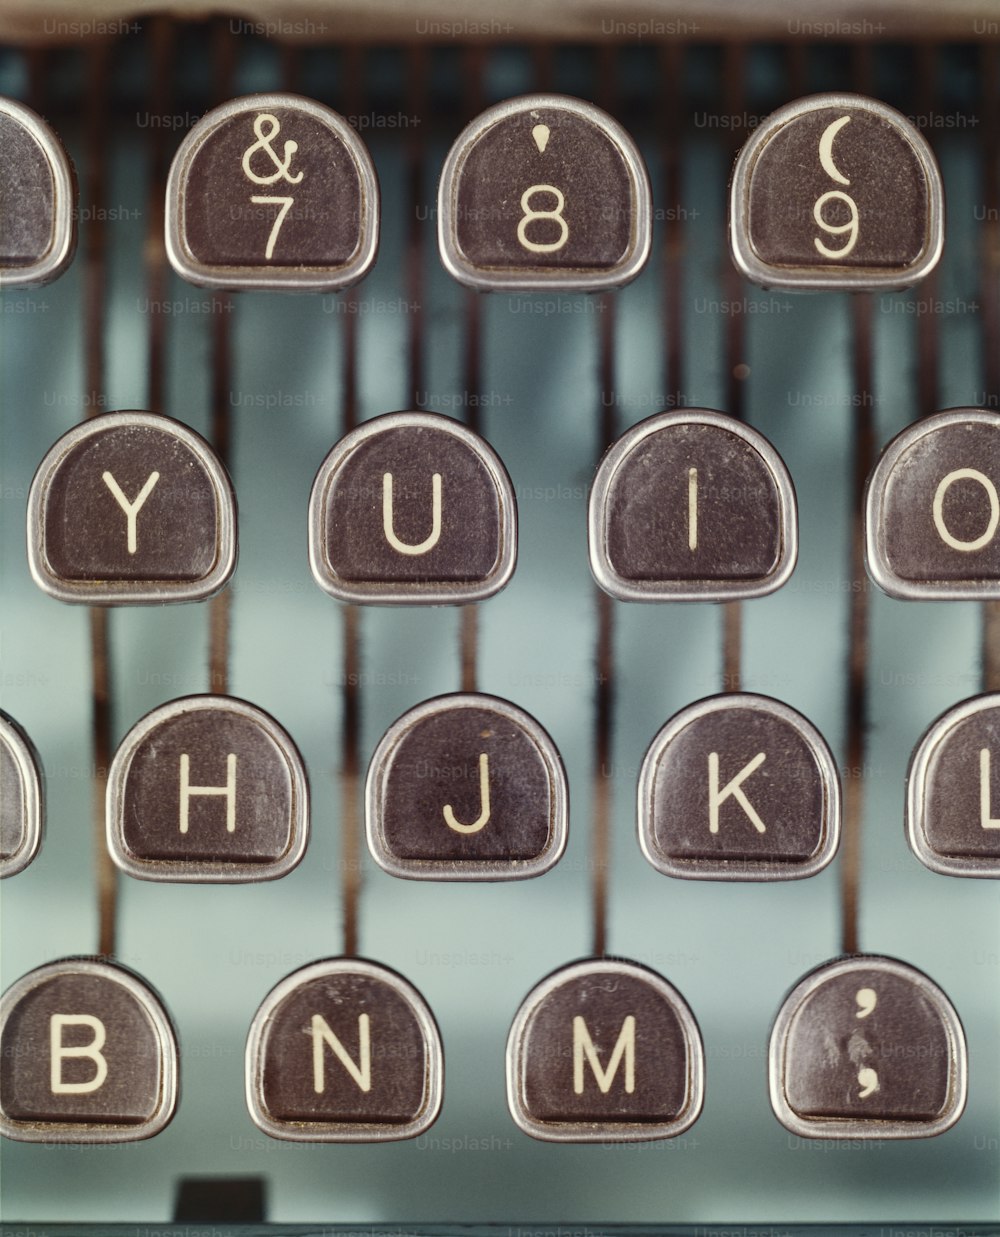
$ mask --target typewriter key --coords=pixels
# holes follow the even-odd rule
[[[992,693],[972,698],[947,711],[929,728],[914,751],[908,775],[906,818],[908,842],[918,858],[930,869],[941,874],[974,877],[1000,877],[1000,694]]]
[[[27,736],[8,714],[0,712],[0,878],[11,876],[27,867],[37,854],[41,841],[44,817],[44,803],[42,773],[38,755]]]
[[[723,880],[788,880],[814,875],[833,859],[840,837],[840,782],[835,760],[821,735],[801,714],[771,698],[750,694],[723,694],[695,703],[676,714],[656,736],[640,769],[638,801],[639,841],[646,858],[661,872],[675,877]]]
[[[499,457],[484,440],[452,419],[434,414],[402,412],[374,418],[350,433],[334,447],[319,470],[313,486],[309,507],[310,561],[314,577],[323,589],[340,600],[364,603],[440,604],[479,601],[496,593],[508,583],[516,564],[516,505],[511,481]]]
[[[3,995],[0,1011],[0,1131],[9,1138],[29,1142],[112,1143],[150,1138],[170,1123],[176,1105],[178,1066],[176,1036],[158,996],[138,977],[124,967],[107,962],[72,958],[44,965],[21,978]]]
[[[0,287],[42,285],[60,276],[73,259],[76,242],[76,187],[71,164],[56,135],[34,111],[10,99],[0,97]]]
[[[167,186],[166,244],[169,260],[179,275],[200,286],[235,290],[337,291],[361,279],[375,262],[379,223],[379,192],[375,170],[363,141],[343,118],[325,106],[293,94],[256,94],[233,100],[206,114],[185,138],[173,162]]]
[[[1000,414],[974,408],[958,408],[928,416],[912,424],[887,445],[867,484],[865,508],[865,548],[867,569],[875,583],[892,597],[920,600],[984,600],[1000,598],[1000,495]]]
[[[461,133],[448,155],[441,177],[438,200],[439,244],[443,265],[456,280],[479,290],[536,291],[596,291],[626,284],[641,271],[650,253],[651,205],[649,181],[642,159],[632,139],[610,116],[588,103],[558,95],[536,94],[508,100],[485,111]]]
[[[227,474],[206,441],[176,420],[146,412],[116,412],[88,419],[60,438],[44,458],[32,482],[28,504],[28,562],[38,587],[59,600],[94,605],[131,605],[203,600],[223,587],[233,573],[237,558],[235,497]]]
[[[966,1048],[963,1028],[948,998],[926,975],[901,962],[886,957],[857,955],[825,964],[805,976],[785,999],[772,1029],[769,1053],[770,1095],[776,1117],[794,1134],[814,1138],[915,1138],[933,1136],[951,1127],[960,1117],[966,1103]]]
[[[252,1023],[246,1050],[246,1090],[249,1113],[258,1127],[274,1138],[298,1141],[337,1142],[373,1142],[413,1138],[431,1126],[440,1112],[443,1090],[443,1057],[440,1036],[431,1011],[415,988],[390,969],[352,957],[315,962],[285,977],[266,997]]]
[[[290,737],[273,718],[251,704],[229,697],[206,695],[178,699],[153,710],[126,734],[111,764],[107,795],[107,840],[113,861],[126,873],[144,880],[231,883],[271,880],[285,875],[299,863],[307,846],[309,823],[308,787],[304,765]]]
[[[483,694],[455,694],[427,701],[406,713],[389,728],[372,757],[366,787],[367,834],[370,850],[380,866],[395,876],[431,880],[509,880],[537,876],[554,866],[566,846],[568,823],[568,791],[562,762],[550,737],[534,719],[511,703]]]
[[[704,1087],[704,1055],[699,1027],[681,995],[657,973],[631,962],[596,958],[571,964],[551,974],[526,996],[511,1027],[507,1047],[507,1088],[509,1109],[522,1131],[540,1140],[566,1142],[641,1141],[674,1137],[689,1128],[701,1113]]]
[[[746,278],[767,288],[806,289],[889,290],[910,287],[936,266],[943,248],[943,192],[939,170],[929,145],[908,119],[885,104],[855,94],[823,94],[806,97],[777,110],[756,129],[737,160],[730,194],[730,248],[735,265]]]
[[[589,543],[591,570],[601,587],[615,599],[630,601],[691,600],[720,601],[761,596],[777,589],[791,576],[797,557],[796,499],[792,481],[780,457],[763,436],[729,416],[706,410],[693,409],[656,415],[629,429],[605,454],[596,473],[589,504]]]

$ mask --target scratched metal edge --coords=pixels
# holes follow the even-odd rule
[[[19,1225],[15,1222],[0,1222],[0,1237],[114,1237],[317,1237],[801,1237],[991,1237],[1000,1237],[1000,1223],[979,1222],[893,1223],[845,1224],[816,1222],[772,1225],[764,1221],[755,1223],[662,1225],[582,1223],[562,1224],[524,1222],[485,1224],[440,1223],[396,1224],[229,1224],[210,1220],[202,1222],[172,1223],[77,1224],[67,1223]]]

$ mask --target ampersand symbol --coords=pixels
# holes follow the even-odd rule
[[[260,113],[254,119],[254,132],[258,140],[246,149],[242,157],[242,167],[246,176],[256,184],[267,185],[273,184],[279,179],[283,179],[292,184],[298,184],[303,178],[303,171],[291,176],[289,169],[292,157],[298,148],[298,144],[293,140],[286,140],[283,147],[284,157],[280,158],[271,143],[276,137],[280,129],[280,123],[276,117],[269,113]],[[258,175],[251,168],[251,158],[257,150],[266,151],[275,169],[272,174],[265,176]],[[265,122],[269,126],[265,132]]]

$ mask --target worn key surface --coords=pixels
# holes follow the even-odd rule
[[[301,861],[308,839],[308,787],[303,762],[290,737],[272,717],[254,706],[235,698],[206,695],[175,700],[149,713],[125,736],[110,767],[108,793],[108,844],[115,862],[130,875],[149,880],[239,882],[273,879],[284,875]]]
[[[189,133],[174,159],[168,184],[166,225],[168,257],[178,273],[196,284],[218,288],[335,291],[363,278],[375,260],[378,236],[379,196],[375,170],[364,145],[343,117],[319,103],[291,94],[261,94],[235,99],[208,113]]]
[[[800,713],[770,698],[747,693],[713,696],[679,711],[657,735],[644,758],[639,778],[639,838],[646,859],[667,875],[696,879],[749,880],[785,880],[814,875],[833,859],[840,837],[840,784],[835,760],[821,735]]]
[[[631,138],[610,116],[588,103],[558,95],[534,95],[508,100],[484,112],[457,139],[444,166],[439,191],[439,240],[444,266],[462,283],[485,290],[591,290],[621,285],[634,278],[647,260],[650,243],[650,189],[644,164]]]
[[[940,174],[930,146],[905,116],[886,105],[856,94],[811,95],[779,109],[760,125],[740,154],[733,177],[730,210],[730,248],[736,265],[746,277],[766,287],[871,290],[909,287],[936,266],[943,246],[943,197]]]
[[[591,569],[600,586],[618,600],[730,600],[767,594],[781,586],[794,570],[797,554],[796,495],[786,467],[765,438],[733,418],[709,410],[693,409],[654,416],[629,429],[607,452],[598,469],[590,495],[589,538]]]
[[[527,995],[513,1024],[507,1047],[508,1100],[512,1115],[522,1130],[536,1138],[555,1141],[625,1141],[672,1137],[688,1128],[700,1114],[703,1088],[703,1052],[698,1026],[680,994],[657,973],[629,961],[594,959],[572,964],[553,973]]]
[[[1000,494],[1000,415],[983,409],[958,407],[916,421],[886,446],[868,482],[865,506],[866,565],[874,581],[890,595],[901,599],[982,600],[1000,598]]]
[[[256,1015],[247,1044],[247,1098],[253,1121],[275,1138],[310,1141],[383,1141],[417,1136],[435,1121],[442,1101],[443,1059],[439,1034],[431,1012],[417,990],[390,969],[358,959],[342,958],[313,963],[285,978],[267,997]]]
[[[825,964],[802,979],[785,1000],[772,1031],[770,1050],[771,1099],[777,1118],[793,1132],[808,1137],[856,1137],[917,1138],[940,1133],[955,1123],[963,1111],[966,1095],[966,1047],[961,1024],[947,997],[926,975],[894,959],[860,955]]]
[[[41,844],[44,820],[44,803],[42,769],[38,755],[26,734],[10,716],[0,710],[0,879],[24,870],[35,857]]]
[[[0,1130],[17,1140],[61,1142],[116,1142],[147,1138],[159,1132],[173,1117],[177,1087],[177,1043],[170,1021],[158,997],[137,975],[115,964],[85,959],[67,959],[30,971],[4,994],[0,1019]]]
[[[1000,877],[1000,694],[989,693],[958,704],[935,721],[915,748],[908,773],[906,819],[908,840],[914,853],[929,869],[949,876]]]
[[[212,595],[227,583],[235,568],[237,555],[235,496],[227,474],[207,442],[178,421],[146,412],[119,412],[91,418],[58,440],[39,466],[28,497],[28,563],[38,586],[59,600],[89,604],[145,604],[201,600]]]
[[[64,148],[48,125],[34,111],[15,101],[0,97],[0,287],[41,285],[58,277],[72,261],[76,242],[75,206],[76,190],[72,169]]]
[[[500,459],[487,442],[452,419],[434,414],[403,412],[375,418],[343,438],[329,454],[316,476],[310,502],[310,560],[316,583],[339,600],[379,604],[435,604],[477,601],[493,595],[507,584],[516,565],[517,535],[516,504],[511,481]]]
[[[486,695],[468,694],[438,697],[411,710],[392,725],[373,754],[367,779],[366,808],[369,846],[378,864],[394,875],[416,879],[475,880],[519,879],[539,875],[557,863],[565,848],[568,825],[568,793],[562,761],[550,737],[534,719],[511,703]]]

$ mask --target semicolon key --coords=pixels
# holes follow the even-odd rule
[[[135,605],[204,600],[220,590],[230,579],[237,561],[236,500],[228,474],[207,442],[184,424],[170,418],[143,411],[103,413],[80,424],[58,439],[40,464],[28,493],[27,558],[33,579],[45,592],[61,601],[91,605]]]
[[[761,123],[739,154],[731,184],[729,229],[731,257],[742,276],[764,287],[794,290],[829,289],[885,291],[910,287],[928,274],[939,262],[944,240],[944,211],[941,175],[929,144],[905,116],[881,102],[856,94],[836,93],[807,96],[780,108]]]
[[[61,143],[46,122],[31,109],[9,98],[0,97],[0,287],[40,286],[57,278],[71,263],[76,247],[76,185],[71,163]]]
[[[810,1138],[870,1138],[903,1139],[929,1137],[947,1130],[960,1118],[967,1098],[967,1052],[964,1031],[955,1009],[943,991],[921,971],[895,959],[874,955],[852,955],[821,965],[803,977],[785,998],[772,1028],[769,1051],[770,1102],[779,1121],[794,1134]]]
[[[178,1055],[176,1035],[160,997],[138,976],[120,964],[83,958],[70,958],[40,966],[15,982],[0,999],[0,1133],[17,1141],[56,1143],[116,1143],[146,1139],[160,1132],[174,1116],[178,1089]]]
[[[590,103],[560,95],[536,94],[506,100],[483,113],[458,136],[443,167],[438,196],[439,245],[443,266],[459,282],[483,291],[596,291],[622,286],[643,269],[650,251],[652,210],[649,180],[642,158],[632,138],[612,117]]]
[[[337,291],[361,279],[375,262],[379,229],[379,190],[375,170],[365,145],[344,118],[326,106],[294,94],[255,94],[232,100],[207,113],[188,134],[174,158],[168,179],[166,209],[166,249],[171,264],[182,277],[200,286],[232,290]]]
[[[503,463],[485,440],[449,417],[429,413],[401,412],[372,418],[344,437],[330,452],[315,477],[309,505],[309,551],[312,574],[321,588],[340,601],[375,604],[456,604],[484,600],[505,587],[515,569],[517,549],[517,510],[512,484]]]

